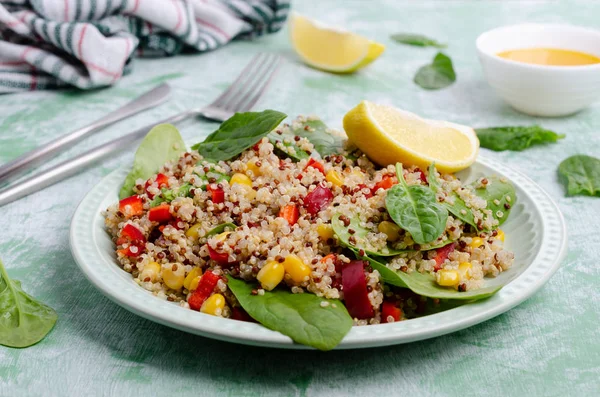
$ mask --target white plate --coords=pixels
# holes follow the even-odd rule
[[[539,290],[556,270],[566,255],[567,238],[564,220],[558,208],[544,191],[526,176],[497,163],[481,158],[467,171],[458,176],[467,181],[483,175],[498,175],[507,177],[516,186],[517,202],[503,228],[506,234],[506,247],[515,252],[515,262],[512,268],[495,279],[488,279],[487,284],[508,283],[505,287],[489,299],[468,304],[440,313],[396,323],[357,327],[353,327],[337,348],[342,349],[372,347],[404,343],[430,338],[463,329],[496,316],[516,306]],[[70,240],[72,253],[79,266],[89,280],[109,298],[121,306],[147,319],[188,332],[226,341],[261,346],[300,349],[310,348],[295,343],[288,337],[257,324],[219,318],[180,307],[176,304],[157,298],[134,282],[131,275],[117,265],[113,244],[104,228],[104,221],[101,212],[118,200],[118,192],[129,169],[129,165],[119,169],[107,176],[86,195],[75,212],[71,225]]]

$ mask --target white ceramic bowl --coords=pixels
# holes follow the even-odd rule
[[[544,116],[553,117],[570,115],[585,108],[600,97],[600,64],[580,66],[549,66],[529,64],[500,58],[497,54],[503,51],[528,48],[557,48],[584,52],[600,57],[600,31],[571,25],[553,24],[520,24],[493,29],[480,35],[476,41],[477,50],[487,81],[504,100],[517,110],[535,116]]]

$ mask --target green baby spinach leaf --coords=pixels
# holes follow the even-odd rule
[[[234,231],[237,227],[235,224],[231,223],[225,223],[218,225],[209,231],[206,235],[206,237],[211,237],[211,236],[220,234],[226,231],[226,229],[230,229],[230,231]]]
[[[300,124],[294,123],[292,133],[301,137],[306,138],[312,143],[316,151],[323,157],[328,155],[341,153],[343,149],[344,138],[329,132],[327,125],[320,120],[316,119],[302,121]]]
[[[493,216],[498,222],[498,226],[502,225],[509,216],[511,208],[515,205],[517,200],[515,188],[508,180],[494,176],[490,177],[487,177],[488,183],[485,188],[476,188],[474,191],[477,196],[487,201],[487,209],[491,210]]]
[[[53,328],[57,320],[57,314],[53,309],[24,292],[19,281],[10,279],[0,259],[0,345],[21,348],[30,346],[35,344],[42,340]]]
[[[193,146],[192,149],[197,151],[207,160],[215,162],[229,160],[240,154],[257,143],[266,136],[284,120],[287,116],[286,114],[272,110],[267,110],[260,112],[253,112],[237,113],[220,125],[219,129],[210,134],[204,141]]]
[[[146,180],[158,172],[160,168],[168,161],[172,161],[178,159],[182,153],[186,152],[186,146],[181,136],[176,128],[170,124],[159,124],[151,129],[141,143],[136,152],[132,169],[125,180],[119,194],[119,198],[122,199],[132,195],[137,178]]]
[[[500,127],[482,128],[475,130],[482,147],[497,151],[511,150],[512,151],[521,151],[533,145],[548,143],[554,143],[566,136],[563,134],[558,134],[550,130],[545,129],[537,125],[531,126]]]
[[[426,244],[436,240],[444,232],[448,215],[448,210],[443,206],[437,202],[434,192],[428,186],[416,185],[408,186],[403,176],[402,165],[397,162],[396,169],[399,182],[387,191],[385,201],[388,212],[396,224],[408,232],[417,244]]]
[[[409,250],[400,250],[394,249],[388,246],[381,251],[374,251],[368,248],[366,240],[369,230],[361,226],[358,216],[350,217],[350,223],[347,227],[340,219],[340,214],[336,214],[332,219],[331,225],[334,232],[342,245],[351,248],[362,249],[369,254],[381,256],[394,256]],[[353,237],[355,242],[350,244],[350,238]],[[350,232],[351,229],[353,233]]]
[[[391,36],[392,39],[398,43],[412,45],[412,46],[427,47],[445,48],[446,45],[428,37],[420,34],[404,33],[398,33]]]
[[[288,336],[297,343],[307,345],[323,351],[331,350],[340,343],[343,338],[351,329],[353,321],[342,302],[338,300],[330,300],[308,293],[294,294],[287,290],[281,289],[276,289],[272,291],[265,291],[264,295],[252,295],[252,290],[258,288],[257,286],[234,278],[228,275],[228,286],[244,310],[253,318],[267,328],[281,333]]]
[[[306,151],[301,149],[296,143],[294,139],[294,135],[287,133],[282,133],[281,135],[276,132],[272,132],[268,134],[269,142],[275,147],[275,152],[281,157],[287,157],[291,158],[295,163],[304,159],[308,159],[310,156]]]
[[[443,53],[439,52],[435,57],[432,63],[421,67],[416,74],[413,81],[422,88],[430,90],[435,90],[444,88],[452,84],[456,79],[456,75],[450,58]]]
[[[466,224],[470,225],[477,229],[477,225],[474,219],[473,212],[466,204],[464,200],[455,192],[450,192],[451,200],[445,200],[442,204],[451,214]],[[436,194],[441,187],[440,182],[435,173],[436,172],[435,165],[432,163],[429,168],[428,176],[429,186]]]
[[[584,195],[600,197],[600,159],[585,155],[574,155],[561,162],[558,169],[559,176],[567,188],[567,193],[569,196],[578,195]]]
[[[384,283],[408,289],[419,295],[431,298],[462,300],[470,300],[472,301],[487,298],[496,293],[503,286],[493,286],[462,292],[457,291],[455,289],[438,285],[433,275],[416,271],[409,273],[398,271],[394,271],[381,262],[369,257],[362,257],[369,262],[373,269],[380,273]]]

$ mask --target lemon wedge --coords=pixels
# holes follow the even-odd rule
[[[331,28],[296,13],[292,13],[289,26],[291,41],[296,52],[309,66],[329,72],[342,73],[351,73],[367,65],[379,57],[384,50],[385,46],[353,33],[339,29]]]
[[[406,165],[415,165],[424,169],[434,162],[438,170],[442,172],[455,172],[468,167],[475,161],[479,148],[479,141],[473,129],[469,127],[444,121],[428,120],[406,111],[389,106],[363,101],[344,116],[343,125],[349,139],[373,161],[383,166],[400,162]]]

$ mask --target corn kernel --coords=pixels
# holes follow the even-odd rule
[[[231,232],[223,232],[219,234],[214,238],[219,242],[223,242],[226,241],[228,237]]]
[[[317,228],[317,232],[319,236],[322,240],[326,241],[329,239],[334,237],[334,233],[332,228],[330,225],[324,224],[320,224]]]
[[[195,291],[198,287],[199,284],[202,277],[203,276],[197,276],[191,281],[188,288],[186,288],[190,291]]]
[[[155,282],[160,272],[161,267],[160,266],[157,262],[148,262],[144,267],[141,273],[140,272],[139,279],[142,281],[148,281]]]
[[[197,278],[201,277],[202,273],[202,270],[198,267],[194,267],[187,275],[184,280],[183,286],[188,290],[192,290],[190,287],[193,281]]]
[[[478,248],[482,245],[484,244],[484,240],[482,238],[478,237],[474,237],[473,236],[472,241],[469,245],[472,249]]]
[[[286,273],[290,276],[291,280],[296,284],[301,284],[310,275],[311,271],[310,267],[305,264],[298,256],[291,254],[286,257],[283,263],[284,268]]]
[[[332,169],[333,170],[328,171],[325,179],[330,182],[334,185],[340,187],[338,186],[342,186],[344,182],[343,179],[338,172]]]
[[[260,166],[259,168],[256,164],[256,161],[249,161],[246,165],[247,169],[251,171],[255,177],[257,177],[261,175]]]
[[[454,286],[458,284],[459,282],[459,275],[458,271],[454,270],[441,270],[437,272],[438,277],[437,280],[438,284],[442,286]]]
[[[231,178],[229,183],[231,184],[229,185],[238,184],[245,185],[251,187],[252,185],[252,180],[246,175],[239,173],[235,173]]]
[[[502,241],[503,243],[505,240],[505,234],[501,229],[497,229],[497,233],[496,238]]]
[[[468,279],[471,277],[472,265],[470,262],[463,262],[459,264],[458,271],[459,275],[461,279]]]
[[[163,268],[162,273],[163,282],[170,288],[174,290],[178,290],[182,288],[184,283],[185,277],[185,270],[182,265],[172,264],[167,264],[165,268]],[[175,270],[172,269],[175,268]]]
[[[395,223],[387,221],[382,221],[378,226],[378,231],[382,233],[386,234],[387,238],[388,241],[392,242],[396,241],[400,239],[400,234],[399,236],[400,228]]]
[[[220,316],[225,305],[225,299],[223,295],[216,293],[207,299],[202,305],[200,309],[201,312],[204,313],[216,316]]]
[[[202,224],[200,223],[196,223],[187,230],[185,234],[186,236],[191,238],[195,241],[197,242],[199,237],[199,231],[202,226]]]
[[[257,274],[257,278],[261,285],[265,290],[271,291],[283,280],[285,271],[284,265],[275,261],[271,261],[266,264]]]

